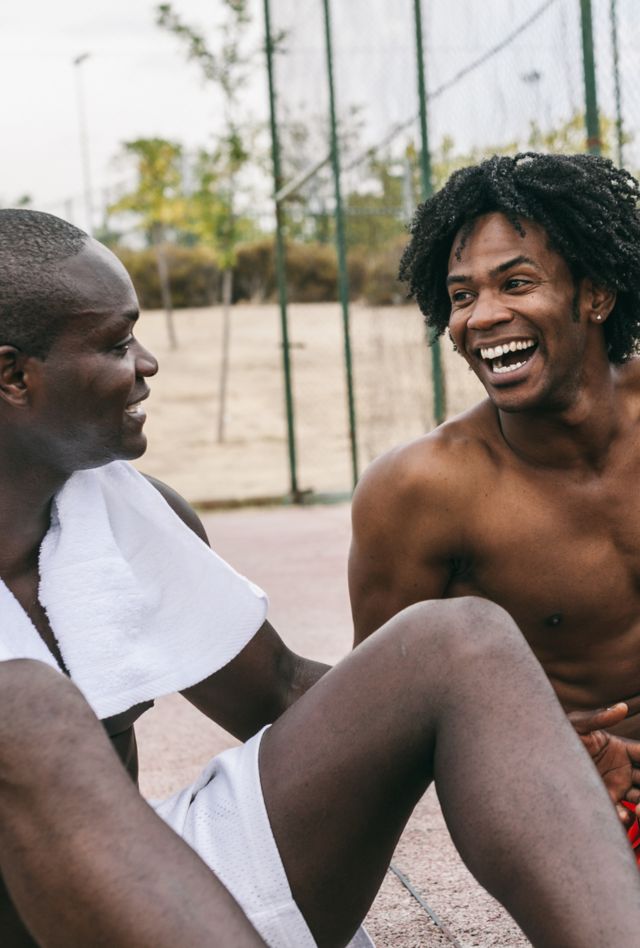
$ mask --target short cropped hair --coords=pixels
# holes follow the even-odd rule
[[[0,209],[0,345],[12,345],[24,352],[45,359],[62,323],[62,318],[73,306],[73,295],[61,277],[59,265],[62,261],[80,252],[90,238],[87,234],[70,223],[47,213],[24,209]]]
[[[448,261],[455,235],[461,230],[462,247],[477,217],[492,212],[502,212],[520,234],[525,231],[527,219],[535,222],[546,231],[550,247],[563,257],[575,280],[590,276],[596,284],[617,292],[616,304],[604,326],[609,361],[623,363],[640,349],[640,244],[639,181],[607,159],[588,154],[556,155],[521,153],[513,157],[497,156],[455,172],[441,190],[418,207],[410,229],[412,237],[401,259],[400,274],[436,336],[446,331],[451,309],[446,287]]]

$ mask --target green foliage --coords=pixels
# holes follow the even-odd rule
[[[180,228],[186,223],[186,206],[182,190],[182,147],[179,143],[160,138],[142,138],[123,143],[122,156],[133,161],[136,173],[136,187],[109,207],[110,213],[130,212],[136,215],[149,243],[159,243],[167,227]]]
[[[230,191],[236,173],[247,160],[248,156],[240,139],[232,143],[224,142],[213,153],[202,149],[198,151],[192,171],[195,185],[187,200],[187,229],[201,242],[215,250],[222,269],[233,267],[236,259],[236,247],[240,242],[255,238],[258,226],[245,215],[239,215],[233,212],[233,195]]]
[[[156,23],[162,28],[173,34],[186,48],[188,60],[197,64],[204,80],[218,87],[222,93],[224,109],[224,131],[216,137],[217,145],[212,151],[200,150],[195,165],[196,186],[189,198],[188,213],[188,229],[207,245],[216,249],[220,265],[224,270],[232,268],[235,262],[237,244],[248,236],[246,219],[239,219],[235,205],[235,196],[238,185],[238,176],[250,159],[255,128],[238,120],[240,109],[239,95],[248,82],[253,57],[244,51],[246,27],[251,23],[247,0],[218,0],[225,15],[219,29],[221,41],[216,52],[209,48],[203,35],[182,20],[169,3],[161,3],[156,9]]]

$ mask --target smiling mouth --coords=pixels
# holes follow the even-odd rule
[[[141,414],[143,411],[142,404],[142,400],[131,404],[126,407],[125,412],[126,414],[133,415]]]
[[[504,343],[489,347],[481,347],[475,350],[479,354],[483,362],[487,363],[492,372],[498,374],[508,374],[517,370],[527,363],[533,355],[537,348],[537,343],[533,338],[528,338]]]

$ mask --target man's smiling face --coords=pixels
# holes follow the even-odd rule
[[[150,392],[145,379],[157,371],[156,359],[135,340],[133,331],[138,315],[138,303],[130,278],[118,260],[96,241],[91,241],[79,254],[69,259],[62,269],[63,278],[72,292],[75,302],[45,359],[31,358],[26,373],[31,380],[29,436],[53,464],[65,471],[97,466],[117,458],[136,458],[144,452],[146,444],[143,428],[145,414],[140,404]]]
[[[501,213],[491,213],[478,218],[463,242],[460,232],[454,239],[448,265],[447,285],[451,303],[449,330],[455,344],[485,387],[496,407],[508,412],[539,408],[560,409],[567,407],[577,395],[586,370],[585,355],[588,339],[587,319],[580,312],[581,285],[577,286],[564,259],[550,248],[546,232],[532,221],[522,220],[523,236]]]

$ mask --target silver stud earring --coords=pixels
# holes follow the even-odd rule
[[[601,314],[597,314],[595,317],[596,321],[601,322],[603,317],[602,316]]]

